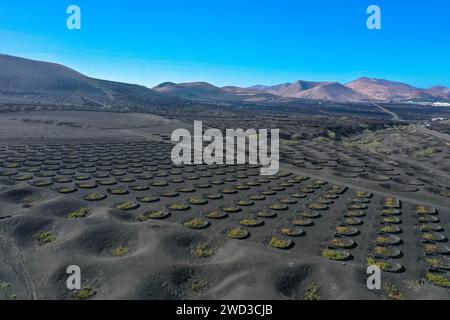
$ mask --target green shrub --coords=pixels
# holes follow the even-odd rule
[[[34,237],[41,247],[42,246],[53,242],[56,240],[56,236],[51,232],[41,232],[36,234],[35,233]]]
[[[320,293],[320,287],[316,282],[315,284],[314,282],[307,285],[304,297],[304,300],[320,300],[322,299]]]
[[[427,280],[432,283],[439,286],[444,287],[450,288],[450,279],[449,277],[445,277],[443,274],[428,272],[426,275],[426,280]]]
[[[388,282],[386,282],[383,289],[383,292],[385,296],[392,300],[403,300],[404,298],[403,294],[401,293],[399,289],[392,284]]]
[[[85,286],[80,290],[77,290],[73,292],[72,297],[75,300],[85,300],[89,299],[97,294],[97,293],[89,284]]]
[[[348,259],[350,256],[348,252],[342,250],[330,249],[326,249],[322,252],[321,256],[326,259],[339,261]]]
[[[191,281],[191,288],[196,292],[202,292],[205,288],[207,284],[207,281],[203,279],[200,279],[196,278]]]
[[[114,256],[121,257],[123,257],[129,253],[129,248],[121,246],[120,247],[114,248],[111,252]]]
[[[195,247],[193,252],[196,257],[202,258],[206,258],[212,256],[213,252],[213,251],[210,245],[206,243],[205,243],[198,245]]]
[[[90,212],[90,209],[88,208],[80,208],[80,209],[69,214],[68,217],[70,219],[77,219],[84,218],[88,216]]]
[[[194,218],[183,223],[183,226],[190,229],[201,229],[205,228],[209,226],[209,222],[200,218]]]
[[[248,237],[249,233],[248,231],[242,228],[234,228],[230,230],[228,230],[226,235],[230,238],[237,239],[243,239],[247,237]]]
[[[440,151],[435,147],[428,147],[428,148],[418,151],[413,154],[413,156],[415,159],[419,159],[428,158]]]
[[[292,243],[293,242],[287,239],[284,239],[276,237],[272,237],[268,244],[271,247],[279,249],[286,249],[290,247]]]

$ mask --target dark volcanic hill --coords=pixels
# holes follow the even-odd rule
[[[277,97],[267,92],[262,92],[255,90],[231,86],[220,88],[205,82],[196,82],[175,84],[171,82],[166,82],[158,85],[153,88],[152,89],[158,92],[173,96],[199,101],[210,102],[216,102],[220,101],[227,102],[256,102],[269,101],[275,99]]]
[[[227,92],[224,90],[215,86],[205,82],[200,82],[184,83],[176,84],[171,82],[167,82],[158,85],[153,88],[153,90],[175,96],[182,97],[190,99],[196,99],[200,98],[209,99],[221,99],[226,98]]]
[[[106,109],[114,107],[126,110],[128,108],[143,108],[147,106],[158,107],[166,107],[190,103],[178,98],[169,97],[142,86],[102,80],[91,78],[71,69],[59,64],[37,61],[5,55],[0,55],[0,103],[20,105],[75,106],[94,106]]]

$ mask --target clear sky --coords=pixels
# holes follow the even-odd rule
[[[1,0],[0,5],[0,52],[36,59],[62,63],[89,76],[152,86],[164,81],[183,82],[203,80],[218,85],[234,85],[275,84],[299,79],[348,82],[359,76],[375,77],[407,82],[420,87],[427,87],[436,84],[450,86],[450,0],[205,0],[124,0],[120,1],[94,0]],[[382,30],[371,31],[366,28],[366,9],[371,4],[378,4],[382,10]],[[72,4],[80,5],[82,15],[82,29],[77,32],[66,28],[66,8]]]

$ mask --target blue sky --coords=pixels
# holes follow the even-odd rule
[[[22,1],[2,0],[0,4],[0,52],[25,57],[62,63],[90,76],[151,86],[166,81],[183,82],[203,80],[218,85],[234,85],[273,84],[301,79],[348,82],[359,76],[378,77],[407,82],[420,87],[426,87],[437,84],[450,86],[450,0],[314,0],[257,0],[130,0],[126,1],[88,0],[28,0]],[[72,32],[66,28],[66,8],[72,4],[80,5],[82,13],[82,30]],[[382,10],[382,30],[369,31],[366,27],[366,9],[371,4],[378,4]]]

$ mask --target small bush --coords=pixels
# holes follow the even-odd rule
[[[196,230],[197,229],[201,229],[205,228],[209,226],[209,222],[205,220],[199,218],[195,218],[195,219],[190,220],[183,223],[183,227],[184,226],[187,228]]]
[[[419,159],[428,158],[440,151],[435,147],[428,147],[428,148],[418,151],[413,154],[413,156],[415,159]]]
[[[327,259],[339,261],[345,260],[349,258],[350,256],[351,255],[347,252],[342,250],[330,249],[325,249],[322,253],[322,257]]]
[[[232,229],[227,232],[227,236],[234,239],[244,239],[249,236],[249,232],[246,230],[242,228],[236,228]]]
[[[271,247],[279,249],[287,249],[292,245],[292,241],[287,239],[284,239],[276,237],[272,237],[268,244]]]
[[[191,282],[191,288],[196,292],[202,292],[205,288],[207,284],[206,280],[200,279],[193,279]]]
[[[262,225],[263,223],[263,221],[259,219],[253,218],[247,218],[239,221],[240,224],[244,226],[253,227],[257,227]]]
[[[169,205],[169,209],[176,211],[186,211],[190,209],[190,206],[186,204],[178,203],[174,203]]]
[[[41,247],[42,246],[53,242],[56,240],[56,236],[51,232],[41,232],[36,234],[35,233],[34,237]]]
[[[111,252],[113,255],[119,257],[123,257],[129,253],[129,248],[120,246],[121,247],[114,248]]]
[[[80,208],[80,209],[69,214],[68,217],[70,219],[77,219],[84,218],[88,216],[90,212],[90,209],[86,208]]]
[[[392,300],[403,300],[404,298],[403,294],[401,293],[399,289],[392,284],[388,282],[386,282],[383,289],[383,292],[385,296]]]
[[[126,201],[121,203],[120,203],[116,205],[116,208],[122,210],[126,211],[131,210],[137,209],[139,206],[140,205],[131,201]]]
[[[304,300],[320,300],[322,299],[320,293],[320,286],[316,283],[313,282],[313,283],[308,284],[305,291]]]
[[[72,297],[75,300],[85,300],[89,299],[97,294],[97,292],[89,285],[85,285],[81,290],[77,290],[73,292]]]
[[[443,287],[445,287],[450,288],[450,279],[442,274],[429,272],[426,275],[426,280],[427,280],[433,284]]]
[[[206,243],[204,243],[199,245],[198,245],[195,247],[193,252],[196,257],[203,258],[211,257],[213,253],[213,251],[210,245]]]

